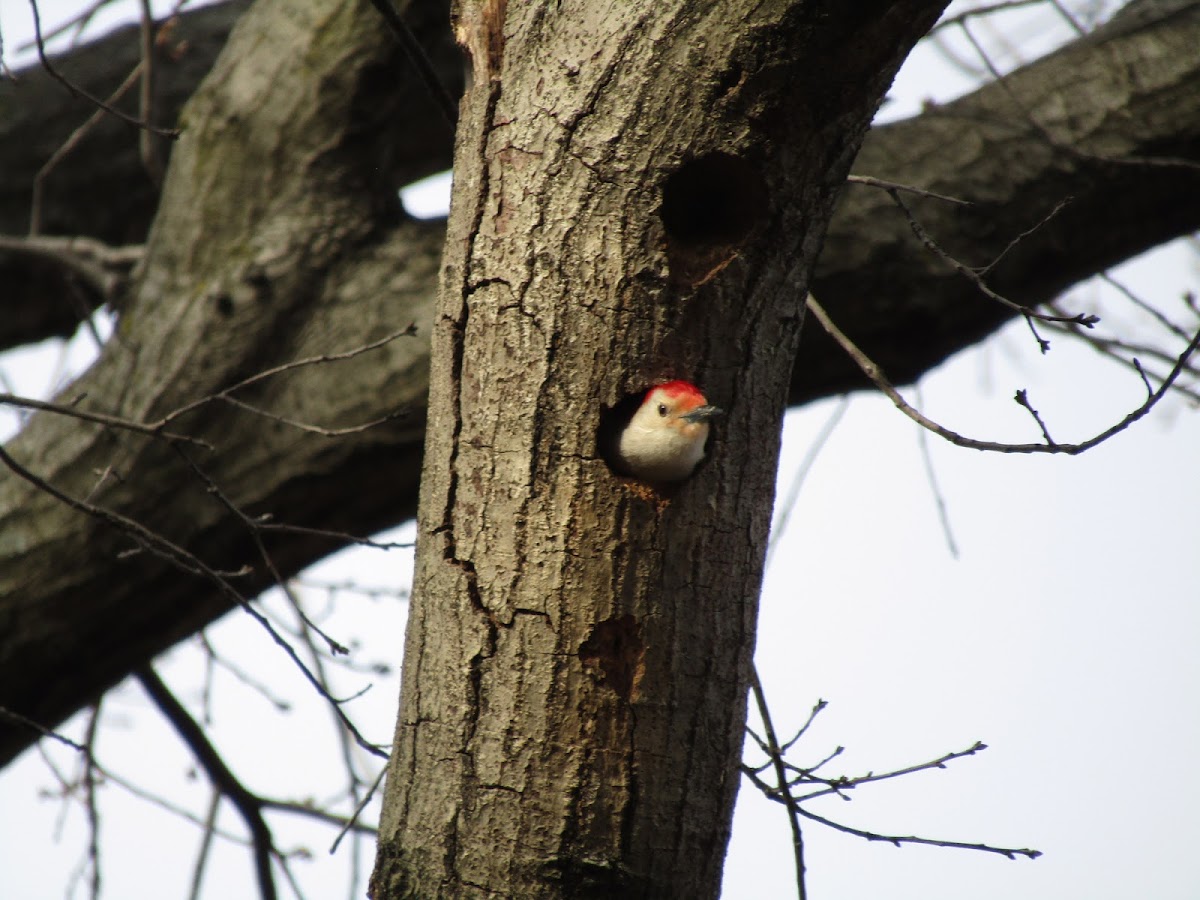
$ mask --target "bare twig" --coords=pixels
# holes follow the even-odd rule
[[[84,754],[91,753],[87,747],[19,713],[0,706],[0,717],[22,726],[38,733],[44,738],[49,738]]]
[[[1047,445],[1052,447],[1057,445],[1050,436],[1046,425],[1037,410],[1033,407],[1028,399],[1028,395],[1026,389],[1018,389],[1015,394],[1014,399],[1017,403],[1028,411],[1035,421],[1042,433]]]
[[[414,322],[404,328],[393,332],[377,340],[343,352],[317,355],[286,363],[263,370],[236,383],[229,387],[186,404],[169,413],[156,422],[147,425],[155,429],[163,428],[171,422],[185,414],[210,403],[228,398],[241,389],[286,372],[310,366],[351,359],[370,351],[381,348],[401,337],[412,337],[418,333]]]
[[[1187,366],[1188,361],[1200,344],[1200,330],[1191,340],[1167,377],[1145,402],[1114,425],[1085,441],[1072,444],[1053,443],[1029,444],[1000,443],[966,438],[929,419],[907,403],[885,377],[879,367],[839,330],[816,300],[810,294],[806,303],[824,328],[843,348],[859,366],[865,375],[907,416],[915,422],[958,446],[974,449],[1005,453],[1060,453],[1070,455],[1078,455],[1111,438],[1145,416],[1164,396]]]
[[[938,758],[877,774],[873,772],[860,776],[845,776],[834,779],[813,779],[809,774],[811,769],[800,770],[803,777],[795,779],[793,783],[814,782],[824,784],[823,788],[801,796],[797,799],[802,801],[832,794],[843,796],[844,792],[865,784],[888,780],[923,771],[946,768],[947,763],[974,755],[987,749],[987,745],[977,740],[973,745],[964,750],[947,753]]]
[[[340,531],[321,529],[283,523],[275,523],[270,521],[265,517],[259,517],[256,521],[261,530],[325,537],[338,541],[381,550],[406,549],[411,549],[416,545],[412,542],[381,542]]]
[[[973,850],[998,854],[1014,860],[1019,855],[1033,860],[1042,855],[1041,851],[1030,849],[1005,848],[979,843],[973,843],[908,836],[886,835],[855,828],[831,820],[800,807],[799,814],[808,819],[818,822],[836,830],[863,838],[869,841],[885,842],[898,846],[905,844],[918,844],[941,847]]]
[[[818,714],[828,707],[828,702],[820,698],[817,703],[811,709],[808,717],[793,737],[780,748],[785,753],[801,739],[811,726]]]
[[[763,688],[756,667],[752,664],[750,668],[750,685],[764,729],[767,751],[775,772],[778,788],[778,797],[787,809],[792,835],[793,852],[796,871],[797,892],[798,900],[806,900],[807,896],[805,871],[803,838],[798,817],[802,814],[795,797],[791,794],[783,757],[783,751],[778,742]]]
[[[849,406],[849,396],[843,395],[839,400],[833,411],[809,446],[792,480],[787,493],[778,507],[780,511],[778,518],[771,530],[771,536],[764,565],[768,569],[776,549],[780,545],[783,535],[786,531],[801,490],[817,458],[841,420]]]
[[[1121,353],[1139,354],[1173,366],[1177,361],[1177,357],[1151,345],[1110,338],[1106,338],[1092,333],[1085,333],[1070,325],[1064,326],[1053,326],[1059,328],[1065,333],[1079,340],[1101,355],[1137,372],[1145,384],[1146,377],[1151,377],[1160,382],[1166,377],[1159,373],[1145,369],[1142,363],[1135,358],[1128,358]],[[1200,404],[1200,393],[1177,380],[1171,387],[1172,391],[1188,399],[1194,404]],[[1188,374],[1196,374],[1196,368],[1190,365],[1184,369]],[[1189,337],[1185,334],[1182,338],[1186,341]],[[1047,305],[1054,309],[1053,304]]]
[[[1149,315],[1160,325],[1179,339],[1186,341],[1191,337],[1188,332],[1171,320],[1159,310],[1138,296],[1124,284],[1111,276],[1108,272],[1104,271],[1098,275],[1101,281],[1115,289],[1141,311]]]
[[[277,893],[271,868],[272,857],[278,855],[271,833],[262,816],[262,804],[233,774],[200,728],[150,666],[145,666],[135,673],[136,678],[159,710],[174,728],[208,776],[211,782],[237,809],[251,835],[259,893],[263,900],[275,900]]]
[[[199,900],[203,882],[203,877],[213,844],[221,797],[221,792],[215,789],[211,791],[209,806],[205,818],[205,826],[201,842],[193,869],[188,900]]]
[[[956,271],[972,282],[982,294],[1024,316],[1027,321],[1036,319],[1047,322],[1068,322],[1090,328],[1100,321],[1096,315],[1082,314],[1066,317],[1044,314],[1008,299],[991,289],[976,270],[964,264],[941,247],[924,229],[895,189],[888,189],[888,193],[904,214],[914,235],[929,249]]]
[[[155,76],[156,72],[155,57],[156,48],[154,20],[150,0],[140,0],[141,77],[139,97],[140,117],[143,122],[153,121],[156,116],[155,107]],[[139,138],[139,149],[144,169],[155,186],[161,188],[165,172],[164,149],[160,137],[148,129],[142,129]]]
[[[1079,36],[1084,36],[1087,32],[1083,26],[1069,10],[1065,6],[1060,0],[1048,0],[1049,3]]]
[[[88,824],[88,841],[87,856],[90,873],[89,886],[92,900],[100,900],[102,880],[100,857],[100,819],[96,792],[97,780],[97,772],[94,756],[95,744],[100,718],[100,700],[90,709],[85,734],[85,745],[90,751],[82,756],[83,769],[84,801]]]
[[[23,237],[0,235],[0,249],[43,259],[63,267],[79,278],[106,302],[114,302],[124,290],[131,270],[144,256],[144,246],[138,245],[113,247],[95,239],[83,236],[65,237],[31,234]]]
[[[39,169],[33,178],[30,211],[29,235],[37,235],[41,232],[42,200],[45,181],[50,174],[79,144],[83,139],[103,118],[105,114],[104,109],[96,109],[87,119],[72,132]],[[131,70],[124,80],[109,96],[109,103],[115,103],[133,87],[140,73],[140,63]]]
[[[370,0],[373,5],[383,18],[420,78],[426,89],[452,131],[455,129],[457,120],[457,103],[441,81],[428,57],[408,26],[389,0]]]
[[[339,429],[328,429],[294,421],[243,402],[232,396],[236,391],[276,375],[304,367],[351,359],[371,350],[378,349],[400,337],[416,335],[415,323],[380,339],[344,352],[314,356],[279,365],[259,372],[221,391],[206,396],[178,408],[155,422],[143,423],[107,414],[79,410],[74,405],[68,406],[18,396],[8,393],[0,393],[0,404],[52,412],[172,441],[189,443],[208,450],[214,449],[208,442],[186,435],[166,430],[169,424],[183,415],[207,404],[219,401],[318,434],[333,436],[359,432],[401,416],[399,412],[360,425]],[[260,521],[258,525],[264,529],[302,531],[374,546],[391,547],[360,538],[335,532],[281,525]]]
[[[795,739],[782,748],[775,738],[764,696],[756,673],[752,669],[751,686],[767,735],[765,740],[749,732],[769,760],[761,766],[753,767],[743,763],[740,770],[768,798],[785,806],[793,823],[793,833],[798,842],[800,831],[799,816],[818,822],[834,829],[870,840],[887,842],[898,846],[907,843],[976,850],[995,853],[1011,858],[1020,855],[1033,859],[1041,855],[1040,851],[996,847],[991,845],[907,836],[886,835],[847,826],[811,812],[801,804],[823,796],[836,795],[849,800],[846,792],[862,785],[900,777],[922,771],[945,768],[948,762],[974,755],[986,749],[986,745],[978,741],[965,750],[948,753],[936,759],[878,774],[871,772],[857,777],[819,778],[813,774],[818,766],[801,768],[786,762],[783,755]],[[792,792],[793,788],[804,784],[819,784],[820,789],[798,796]],[[798,883],[801,898],[804,894],[802,857],[798,856]],[[776,785],[769,784],[760,774],[768,768],[775,768]],[[814,708],[807,723],[800,730],[801,735],[825,704],[822,700]],[[827,760],[842,752],[840,747],[825,759]],[[787,772],[799,773],[796,778],[788,777]]]
[[[364,828],[368,826],[360,826],[359,820],[363,812],[378,790],[386,774],[387,767],[383,766],[379,771],[369,790],[355,809],[344,827],[335,838],[329,850],[330,854],[335,853],[343,837],[353,828]],[[377,833],[377,829],[371,829],[371,833]]]
[[[299,669],[312,686],[335,708],[345,727],[351,730],[360,746],[372,754],[385,758],[388,754],[365,739],[341,709],[337,700],[328,694],[294,649],[265,617],[229,581],[227,575],[214,569],[195,555],[136,521],[113,511],[72,497],[33,473],[13,459],[4,447],[0,445],[0,461],[17,475],[75,510],[103,521],[123,532],[143,548],[182,570],[203,577],[215,586],[220,593],[248,614],[262,627]]]
[[[397,411],[361,424],[339,428],[328,428],[298,421],[263,409],[230,396],[222,394],[213,398],[250,413],[310,433],[328,437],[339,437],[363,432],[395,420],[406,417],[407,413],[403,411]]]
[[[956,560],[959,558],[959,551],[950,522],[947,505],[936,474],[927,438],[927,429],[919,428],[917,432],[918,449],[921,455],[927,479],[935,504],[941,526],[951,557]],[[919,384],[916,388],[917,402],[923,405]]]
[[[66,21],[45,33],[44,40],[48,42],[72,29],[76,29],[76,39],[79,34],[103,7],[109,5],[114,0],[95,0],[91,5],[70,18]],[[36,47],[37,42],[36,38],[18,45],[18,51],[25,52]]]
[[[339,835],[350,831],[375,836],[378,832],[377,827],[357,821],[357,811],[352,816],[338,815],[302,802],[259,798],[263,808],[285,812],[331,825],[340,827]],[[377,782],[382,779],[382,773],[386,771],[386,767],[380,767],[381,776]],[[370,799],[369,795],[362,804],[363,808]]]
[[[52,78],[61,84],[74,96],[82,98],[117,118],[136,128],[147,130],[157,135],[175,140],[179,135],[179,130],[159,127],[125,113],[77,86],[59,72],[50,62],[46,54],[42,34],[37,0],[30,0],[34,23],[37,52],[41,65]]]
[[[0,404],[20,408],[45,411],[86,421],[171,441],[186,442],[207,450],[215,449],[208,442],[186,435],[157,428],[119,417],[80,409],[74,406],[69,406],[6,393],[0,393]],[[75,402],[79,402],[84,397],[78,397]]]
[[[262,697],[278,712],[283,713],[289,712],[292,708],[291,702],[275,695],[266,685],[224,656],[218,653],[208,638],[207,633],[203,631],[196,635],[206,661],[206,686],[205,690],[206,706],[213,667],[219,666],[227,671],[234,679]],[[207,711],[203,720],[208,721]]]
[[[249,533],[260,558],[272,577],[276,586],[294,601],[291,590],[286,581],[280,573],[262,540],[261,530],[253,519],[247,515],[225,494],[211,477],[181,448],[177,448],[178,454],[198,478],[205,484],[207,493],[216,498],[228,512],[240,521]],[[317,625],[303,615],[302,610],[300,614],[305,626],[318,634],[326,641],[331,653],[338,654],[345,654],[349,652],[347,648],[320,629]],[[324,689],[324,680],[318,669],[315,676]],[[299,607],[293,601],[293,606]],[[331,696],[326,689],[326,695]]]
[[[1045,226],[1074,200],[1070,197],[1064,197],[1044,217],[1028,229],[1014,237],[996,257],[986,266],[976,270],[981,277],[987,274],[998,265],[1001,260],[1025,239],[1031,236]]]
[[[848,183],[860,184],[880,188],[889,191],[900,191],[928,198],[935,199],[955,204],[967,206],[973,205],[971,201],[966,200],[907,185],[881,179],[870,176],[852,175],[846,178]]]
[[[930,34],[958,25],[972,18],[986,16],[1014,9],[1043,4],[1047,0],[1002,0],[1000,2],[984,5],[970,9],[956,15],[943,18],[931,30]]]

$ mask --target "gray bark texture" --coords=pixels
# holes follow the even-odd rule
[[[365,355],[289,370],[232,395],[279,418],[265,418],[222,398],[195,406],[168,427],[207,440],[213,450],[39,412],[5,451],[58,494],[0,468],[0,707],[51,728],[150,659],[235,605],[212,571],[245,572],[225,581],[246,598],[346,543],[345,539],[304,530],[264,532],[235,511],[300,528],[365,535],[413,516],[422,454],[435,278],[445,227],[405,219],[393,189],[450,163],[450,134],[367,5],[259,0],[224,41],[241,3],[182,17],[197,28],[186,49],[158,66],[165,122],[225,48],[187,108],[161,195],[139,169],[136,132],[121,124],[89,137],[46,178],[45,232],[146,244],[146,258],[122,297],[120,328],[96,365],[59,398],[81,410],[151,423],[271,366],[357,348],[416,323],[418,336],[398,338]],[[1200,2],[1140,2],[1110,27],[958,102],[869,133],[852,170],[978,201],[972,208],[911,200],[927,230],[970,263],[988,263],[1068,195],[1073,202],[1004,258],[993,284],[1020,302],[1036,302],[1109,264],[1200,226],[1200,180],[1195,169],[1139,159],[1200,158]],[[498,344],[468,345],[495,358],[495,378],[511,377],[523,409],[569,409],[587,417],[642,380],[694,365],[719,403],[742,397],[724,435],[772,445],[780,395],[757,355],[792,353],[793,323],[759,337],[735,364],[716,350],[706,302],[768,253],[757,241],[783,241],[751,213],[754,242],[728,262],[718,240],[705,254],[676,240],[672,274],[727,262],[710,285],[663,284],[654,192],[688,153],[725,146],[741,159],[763,128],[794,137],[795,169],[770,161],[770,223],[820,214],[832,187],[814,184],[809,127],[875,82],[829,46],[809,50],[806,78],[826,86],[780,113],[745,102],[741,135],[716,138],[675,129],[699,65],[682,48],[646,79],[659,87],[675,76],[680,100],[653,122],[631,109],[647,147],[614,160],[599,129],[624,149],[630,135],[606,106],[574,123],[559,185],[538,183],[570,221],[609,222],[620,232],[559,233],[522,265],[561,286],[561,303],[593,303],[594,313],[560,322],[541,290],[531,294],[504,238],[487,260],[471,261],[461,231],[446,258],[481,317],[530,342],[511,352],[563,353],[581,369],[510,372]],[[909,380],[994,329],[1009,316],[924,250],[884,193],[854,185],[843,190],[811,283],[832,316],[898,380]],[[559,520],[560,531],[627,522],[638,558],[621,561],[670,586],[696,573],[690,534],[698,510],[689,486],[662,511],[630,495],[621,512],[584,438],[540,413],[540,431],[503,419],[504,439],[538,446],[538,465],[570,466],[558,488],[540,468],[525,477],[569,513],[596,484],[598,519]],[[91,110],[33,71],[17,85],[0,84],[0,221],[9,236],[26,231],[32,176]],[[0,347],[70,330],[97,297],[48,258],[0,250]],[[861,385],[857,371],[815,329],[806,329],[787,397],[794,404]],[[480,607],[459,611],[457,645],[498,637],[543,639],[552,597],[518,614],[507,597],[482,597]],[[725,103],[751,96],[741,80],[801,77],[751,28],[733,43],[745,56],[727,60]],[[599,703],[625,709],[595,673],[633,639],[617,604],[614,624],[568,661]],[[716,498],[723,515],[754,496],[754,530],[765,526],[765,472],[737,472],[721,447],[697,485],[747,484]],[[442,3],[418,0],[406,14],[452,88],[460,70]],[[137,44],[129,34],[107,38],[83,67],[62,69],[101,96],[129,72],[116,48]],[[491,187],[513,217],[526,211],[510,196],[542,163],[514,144]],[[31,745],[38,732],[0,717],[0,765]],[[531,333],[512,331],[498,293],[513,290],[530,301]],[[767,322],[762,287],[746,288],[758,305],[719,339],[747,341],[746,327]],[[593,318],[625,322],[620,353],[591,332]],[[821,235],[803,220],[790,239],[808,238],[793,262],[802,273]],[[457,559],[473,559],[466,547],[476,513],[455,513]],[[330,437],[280,420],[346,429],[389,416],[383,425]],[[722,652],[744,656],[750,619],[741,617]],[[636,251],[611,244],[621,235],[644,241],[645,270],[627,268]],[[524,547],[534,566],[561,563],[561,547]],[[468,195],[489,229],[506,216],[484,205],[477,183]],[[759,531],[730,536],[743,570]],[[883,5],[851,14],[829,7],[832,19],[887,17]],[[580,195],[582,167],[599,167],[594,193]],[[486,404],[472,428],[493,428],[493,384]],[[829,178],[844,174],[846,161],[833,153],[822,163]],[[709,594],[694,613],[707,626],[718,613]],[[798,276],[770,304],[791,302],[805,280]],[[635,583],[609,560],[604,574],[618,586]],[[692,719],[686,740],[707,740],[707,724]],[[713,730],[719,746],[703,750],[714,758],[728,750],[728,734]],[[457,466],[480,452],[458,438]],[[595,343],[596,362],[582,363],[584,333]],[[741,591],[720,601],[752,615]],[[763,283],[780,284],[777,260],[762,270]],[[587,632],[584,619],[564,624],[573,640]],[[764,403],[761,421],[748,419],[751,396]],[[503,476],[518,456],[493,453]],[[577,580],[601,563],[578,559]]]
[[[460,3],[455,29],[473,64],[459,124],[454,189],[433,338],[427,435],[400,712],[387,779],[371,895],[377,900],[413,897],[717,897],[737,786],[760,585],[774,491],[778,444],[809,279],[829,217],[866,129],[899,64],[940,13],[941,1],[773,4],[681,0],[601,6],[580,2]],[[729,412],[704,470],[675,490],[661,491],[615,476],[598,452],[597,431],[606,409],[656,382],[684,375]]]

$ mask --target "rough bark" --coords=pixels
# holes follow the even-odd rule
[[[114,117],[102,116],[88,127],[70,152],[46,172],[41,200],[41,235],[89,236],[113,245],[143,243],[159,206],[159,191],[147,175],[139,151],[137,130]],[[37,63],[19,72],[16,82],[0,81],[0,235],[20,235],[29,231],[34,182],[39,172],[79,127],[95,115],[95,108],[84,98],[72,95]],[[0,349],[72,333],[84,315],[106,300],[51,260],[0,250]],[[182,108],[213,65],[235,22],[250,5],[249,0],[229,0],[173,17],[164,28],[155,61],[155,122],[175,127]],[[403,130],[392,129],[390,154],[373,162],[387,164],[391,184],[399,187],[448,167],[453,140],[422,85],[412,78],[404,63],[398,63],[388,102]],[[125,27],[53,59],[55,68],[93,96],[108,98],[138,65],[141,41],[137,25]],[[461,58],[450,36],[446,3],[424,0],[407,11],[406,20],[451,91],[461,91]],[[113,104],[130,115],[139,115],[136,87]]]
[[[312,182],[309,144],[291,145],[270,109],[236,98],[238,129],[222,132],[199,116],[181,145],[200,158],[228,160],[227,173],[264,173],[234,185],[212,170],[191,186],[170,172],[161,225],[153,241],[141,291],[121,324],[123,347],[116,343],[66,400],[87,389],[80,408],[139,415],[195,399],[276,362],[356,347],[412,320],[427,324],[442,226],[401,222],[385,198],[399,178],[446,164],[449,142],[421,89],[371,28],[340,32],[348,58],[368,60],[357,74],[361,103],[339,120],[297,110],[308,133],[341,150],[325,157],[324,177],[346,180],[346,190]],[[1076,198],[1053,225],[1030,236],[998,275],[1014,299],[1033,299],[1173,234],[1200,227],[1197,177],[1186,169],[1096,164],[1048,147],[1003,101],[1010,90],[1060,138],[1076,137],[1086,149],[1110,155],[1200,156],[1199,3],[1139,3],[1152,14],[1031,66],[1027,74],[911,121],[869,133],[854,170],[990,202],[970,210],[922,201],[913,204],[930,231],[975,262],[989,260],[1067,192]],[[129,539],[36,492],[0,469],[0,705],[52,726],[172,643],[230,608],[207,581],[186,576],[148,556],[118,558]],[[211,406],[202,425],[220,436],[217,452],[200,457],[206,471],[237,502],[282,522],[367,533],[413,514],[423,429],[428,344],[422,339],[399,342],[378,356],[268,383],[257,402],[283,414],[323,424],[356,424],[402,409],[408,418],[362,434],[327,439]],[[909,378],[995,327],[1003,314],[918,248],[901,217],[877,191],[853,186],[844,193],[823,249],[815,288],[838,321],[897,377]],[[237,585],[249,596],[271,580],[250,553],[244,524],[209,497],[191,472],[161,462],[168,452],[144,450],[142,439],[40,414],[8,450],[38,474],[83,496],[109,464],[126,480],[91,498],[149,526],[169,523],[169,536],[216,567],[234,568],[251,559],[255,570]],[[299,54],[306,9],[273,3],[254,10],[262,45],[231,44],[220,79],[234,80],[255,63],[238,55]],[[790,391],[793,403],[858,384],[855,373],[808,330]],[[283,256],[256,271],[246,263],[265,236],[247,223],[248,203],[274,186],[279,191],[262,223],[285,222],[292,238]],[[285,577],[334,548],[339,541],[275,534],[274,562]],[[33,742],[35,732],[0,724],[0,764]],[[12,272],[0,256],[0,336],[10,342]],[[228,322],[220,316],[221,296],[241,297],[267,287],[261,321],[240,300]],[[61,207],[63,230],[86,233],[98,218],[83,205]],[[342,197],[329,221],[305,209],[305,194]],[[308,79],[325,77],[320,69],[287,74],[287,92],[315,98]],[[138,175],[112,155],[116,167],[100,180],[127,189]],[[30,126],[0,140],[1,159],[38,127]],[[173,316],[198,328],[194,336],[161,328]],[[0,163],[0,182],[32,177]],[[175,364],[158,368],[147,359],[154,347]],[[131,398],[157,394],[163,399],[139,409]],[[195,248],[191,258],[178,260],[171,245]],[[127,215],[149,221],[149,205]],[[39,293],[22,313],[44,307]],[[365,236],[344,236],[347,226],[364,229]],[[443,71],[454,56],[442,49]]]
[[[373,897],[712,897],[718,894],[744,735],[745,699],[780,434],[808,279],[833,205],[873,113],[901,60],[942,8],[939,2],[778,4],[677,2],[599,7],[581,3],[462,4],[457,28],[474,66],[459,125],[455,186],[433,342],[428,429],[400,712],[383,809]],[[729,414],[705,470],[677,490],[659,493],[615,476],[597,453],[597,430],[606,408],[658,379],[693,376]]]

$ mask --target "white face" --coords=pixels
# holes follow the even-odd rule
[[[635,476],[647,481],[677,481],[688,477],[703,456],[710,425],[704,420],[694,421],[684,417],[688,413],[705,405],[703,397],[676,393],[671,395],[659,388],[650,392],[621,435],[618,450],[621,459]]]

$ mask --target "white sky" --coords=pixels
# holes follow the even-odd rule
[[[813,811],[871,830],[1039,849],[1046,855],[1033,863],[958,850],[872,844],[810,824],[805,830],[813,900],[989,900],[993,899],[1190,900],[1200,895],[1200,772],[1197,540],[1199,416],[1178,398],[1112,441],[1078,458],[1005,456],[958,449],[929,435],[930,451],[961,557],[955,562],[947,550],[913,426],[879,396],[857,396],[809,475],[764,587],[757,658],[781,733],[795,729],[819,697],[831,702],[796,751],[795,762],[811,763],[841,744],[847,750],[826,774],[876,772],[925,760],[984,741],[991,749],[937,771],[861,788],[852,803],[826,798]],[[1010,397],[1025,387],[1058,441],[1080,440],[1108,426],[1143,400],[1139,378],[1058,337],[1041,357],[1023,324],[947,363],[922,381],[923,408],[948,427],[973,437],[1018,442],[1037,440],[1035,425]],[[255,625],[236,613],[208,631],[213,645],[294,704],[286,715],[227,675],[217,674],[211,735],[251,789],[272,796],[328,798],[342,787],[326,711]],[[85,852],[83,811],[40,796],[56,784],[37,751],[0,774],[0,897],[60,898]],[[104,896],[131,900],[185,897],[201,831],[111,785],[101,798]],[[208,796],[194,766],[134,685],[110,695],[98,755],[109,767],[202,813]],[[731,900],[794,896],[789,833],[782,809],[742,784],[723,892]],[[326,625],[337,637],[360,641],[363,662],[394,659],[402,643],[403,603],[341,594]],[[313,859],[294,864],[308,897],[344,897],[348,843],[330,859],[331,830],[275,814],[271,819],[280,847],[308,846]],[[1186,324],[1181,295],[1199,282],[1195,255],[1177,245],[1119,269],[1118,276]],[[913,111],[925,97],[947,99],[968,84],[926,47],[899,78],[889,117]],[[311,578],[401,588],[408,584],[411,563],[403,552],[341,553]],[[396,705],[397,681],[359,673],[338,679],[348,694],[373,684],[351,711],[374,740],[390,736]],[[781,496],[836,401],[829,400],[787,415],[780,478]],[[207,872],[205,898],[253,896],[250,863],[245,851],[220,840]],[[52,381],[59,350],[50,346],[0,358],[0,368],[22,393],[42,393]],[[160,672],[195,711],[204,660],[190,643],[160,659]],[[1106,313],[1101,329],[1138,322],[1106,289],[1085,285],[1070,294],[1070,307]],[[5,0],[0,13],[8,60],[30,29],[22,5]],[[1016,25],[1022,51],[1048,31],[1052,13]],[[44,25],[64,17],[62,2],[42,4]],[[72,753],[48,748],[58,765],[74,773]],[[79,337],[71,365],[85,365],[87,336]],[[240,835],[240,824],[227,808],[220,823]]]

